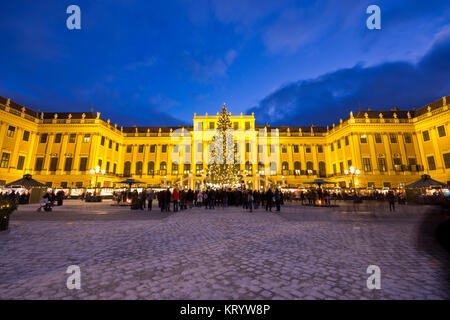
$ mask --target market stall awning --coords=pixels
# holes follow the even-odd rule
[[[422,175],[421,179],[413,183],[406,186],[406,188],[424,188],[440,186],[445,186],[445,184],[440,182],[433,179],[428,175],[424,174],[425,175]]]
[[[117,183],[129,184],[130,189],[133,184],[143,184],[146,182],[142,182],[134,179],[128,179],[124,180]]]
[[[29,189],[32,188],[40,187],[41,188],[47,188],[48,186],[37,181],[33,179],[31,174],[25,174],[21,179],[11,182],[5,185],[5,187],[9,187],[18,186]]]
[[[309,182],[303,182],[306,184],[316,184],[320,186],[320,185],[325,184],[334,184],[334,182],[324,181],[326,180],[320,179],[316,179],[316,180]]]

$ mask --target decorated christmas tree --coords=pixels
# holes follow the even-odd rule
[[[234,140],[232,130],[231,114],[227,110],[225,103],[219,116],[217,126],[217,132],[213,139],[212,147],[208,169],[208,179],[210,183],[221,185],[233,185],[239,182],[239,167],[235,158],[234,145]]]

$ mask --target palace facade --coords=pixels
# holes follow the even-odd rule
[[[418,109],[410,110],[361,110],[327,127],[314,126],[304,127],[281,126],[277,127],[255,125],[254,115],[235,115],[231,116],[235,137],[235,146],[240,162],[241,179],[248,187],[260,189],[275,185],[287,187],[309,186],[305,183],[321,177],[342,187],[375,188],[398,188],[419,179],[422,174],[429,174],[433,179],[450,184],[450,113],[448,96]],[[194,115],[192,126],[168,127],[122,127],[102,118],[100,113],[88,112],[57,113],[39,112],[23,106],[4,97],[0,97],[0,185],[19,179],[25,174],[32,174],[35,179],[52,187],[75,188],[94,186],[96,180],[98,187],[113,187],[126,178],[133,178],[153,187],[177,186],[195,189],[204,187],[207,177],[207,149],[217,124],[218,115]],[[360,175],[352,176],[346,173],[350,168],[359,169]],[[100,174],[91,174],[91,169],[100,168]]]

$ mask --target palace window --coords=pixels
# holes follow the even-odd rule
[[[25,130],[23,134],[23,141],[29,141],[30,132]]]
[[[110,168],[110,163],[111,162],[107,161],[105,170],[107,174],[108,172],[109,174]]]
[[[378,159],[378,168],[380,172],[386,172],[387,170],[386,159],[381,157],[379,158]]]
[[[277,171],[277,163],[274,161],[273,160],[270,164],[270,174],[272,175],[276,175]]]
[[[331,143],[330,146],[331,152],[335,151],[334,150],[334,143]]]
[[[287,153],[287,146],[286,145],[282,145],[281,148],[282,153]]]
[[[238,122],[234,122],[233,124],[233,128],[234,130],[238,130],[239,128],[239,123]]]
[[[446,133],[444,125],[440,125],[442,126],[437,127],[439,137],[443,137],[446,136]]]
[[[314,169],[313,162],[310,161],[306,163],[306,169],[308,173],[308,174],[312,174]]]
[[[36,157],[35,167],[35,171],[41,171],[43,167],[44,158],[42,157],[38,157],[37,159]]]
[[[132,151],[132,145],[127,145],[126,151],[127,153],[131,153]]]
[[[98,166],[101,170],[102,166],[102,159],[99,159],[98,162]]]
[[[23,170],[25,158],[24,156],[19,156],[18,160],[17,169],[19,170]]]
[[[46,143],[47,141],[48,134],[47,133],[43,133],[40,137],[40,143]]]
[[[261,155],[263,152],[263,145],[258,145],[258,151]]]
[[[397,143],[397,134],[395,133],[390,133],[390,142],[393,143]]]
[[[128,161],[124,163],[124,168],[123,173],[124,177],[127,177],[131,176],[131,163],[132,162]]]
[[[197,126],[197,130],[199,131],[203,131],[203,122],[198,122]]]
[[[318,163],[319,167],[319,176],[322,177],[326,177],[326,167],[325,162],[321,161]]]
[[[172,165],[172,175],[178,175],[179,173],[179,167],[178,163],[173,162]]]
[[[144,149],[144,145],[139,145],[138,149],[138,153],[143,153]]]
[[[55,138],[54,143],[61,143],[62,134],[60,133],[59,133],[55,135]]]
[[[85,134],[83,138],[83,142],[86,143],[90,143],[91,135],[89,134]]]
[[[289,170],[289,166],[288,162],[283,162],[282,165],[282,170],[284,171],[288,171]]]
[[[88,158],[86,157],[82,157],[81,159],[80,157],[79,171],[83,172],[87,170],[87,164]]]
[[[113,168],[113,174],[116,174],[117,170],[117,165],[118,164],[114,163]]]
[[[360,137],[360,143],[365,143],[363,144],[367,143],[367,135],[365,134],[361,134]]]
[[[430,139],[429,131],[427,130],[422,132],[423,137],[423,141],[429,141]]]
[[[17,129],[13,126],[8,126],[7,135],[7,137],[9,137],[13,138],[15,133],[15,129]]]
[[[345,138],[345,145],[348,146],[349,144],[349,137],[347,136],[345,136],[344,140]]]
[[[405,143],[412,143],[412,137],[410,133],[404,133],[404,139]]]
[[[252,173],[252,163],[251,165],[249,161],[248,160],[245,164],[245,170],[247,170],[247,173],[250,174]]]
[[[162,153],[166,153],[167,151],[167,145],[162,145]]]
[[[299,153],[299,146],[297,145],[293,145],[293,152],[295,153]]]
[[[101,146],[104,146],[105,142],[105,137],[103,136],[101,136]]]
[[[119,151],[119,143],[116,143],[116,147],[115,150],[118,151]]]
[[[301,173],[301,163],[299,161],[295,161],[297,162],[294,162],[294,174],[296,175],[300,175]]]
[[[259,162],[258,165],[258,171],[260,175],[265,175],[265,167],[263,163],[261,162]]]
[[[337,140],[337,145],[338,149],[341,149],[341,141],[339,140]]]
[[[142,175],[143,171],[143,163],[140,161],[139,160],[136,164],[136,175]]]
[[[365,158],[361,159],[363,160],[363,170],[366,172],[370,172],[372,171],[371,162],[370,158]]]
[[[340,173],[343,174],[344,174],[344,163],[342,162],[339,163],[340,169]]]
[[[11,154],[3,152],[2,157],[0,163],[0,168],[8,168],[10,157],[10,155]]]
[[[167,173],[167,166],[166,162],[161,162],[160,165],[160,175],[166,175]]]
[[[183,173],[185,174],[189,174],[191,169],[190,163],[184,163]]]
[[[49,170],[52,172],[55,172],[57,170],[58,158],[56,157],[52,157],[50,160],[50,166]]]
[[[201,174],[203,171],[203,164],[201,163],[197,163],[196,166],[196,172],[197,174]]]
[[[246,144],[246,153],[249,153],[250,151],[250,144],[248,141]]]
[[[347,161],[348,167],[349,169],[352,165],[352,160],[351,159]]]
[[[70,134],[69,139],[69,141],[67,142],[71,143],[75,143],[76,138],[76,134]]]
[[[436,166],[434,156],[428,156],[427,158],[429,169],[430,170],[436,170]]]
[[[76,188],[82,188],[83,186],[83,182],[76,182],[75,184]]]
[[[380,133],[375,133],[375,142],[378,143],[382,143],[382,138]]]
[[[408,158],[408,165],[413,166],[417,165],[417,161],[416,158]]]
[[[202,147],[203,147],[201,142],[199,143],[197,143],[197,152],[200,153],[202,152]]]
[[[305,145],[305,152],[307,153],[311,153],[311,145]]]
[[[337,168],[335,162],[333,165],[333,174],[336,175],[337,175]]]
[[[245,122],[245,130],[249,130],[250,128],[250,122]]]
[[[402,162],[401,158],[397,157],[394,157],[393,160],[394,169],[397,171],[400,171],[401,170]]]
[[[319,153],[323,153],[323,146],[322,145],[318,145],[317,148],[317,152]]]
[[[150,153],[155,153],[156,149],[156,145],[152,144],[154,145],[150,145]]]
[[[155,165],[153,161],[149,161],[151,162],[148,162],[148,175],[154,175],[154,171]]]
[[[64,169],[66,172],[70,172],[72,168],[72,166],[73,158],[69,157],[65,159],[65,165]]]
[[[111,140],[109,140],[108,148],[111,149],[112,149],[112,147],[113,141]]]
[[[215,123],[214,122],[210,122],[209,125],[209,129],[214,129],[215,127]]]
[[[445,153],[447,154],[443,154],[445,168],[449,169],[450,167],[450,153]]]

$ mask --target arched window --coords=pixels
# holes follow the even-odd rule
[[[202,174],[203,172],[203,164],[201,163],[197,163],[196,166],[196,174]]]
[[[306,163],[306,167],[308,174],[313,174],[313,170],[314,170],[313,166],[313,162],[309,161]]]
[[[276,175],[277,173],[277,163],[274,161],[270,163],[270,174],[272,175]]]
[[[247,170],[247,173],[251,173],[252,171],[252,166],[248,160],[245,164],[245,170]]]
[[[131,176],[131,162],[128,161],[124,163],[124,167],[123,174],[126,178],[127,177]]]
[[[191,167],[189,163],[185,163],[184,166],[184,168],[183,173],[185,174],[189,174],[191,169]]]
[[[160,165],[160,175],[166,175],[167,173],[167,166],[166,162],[161,162]]]
[[[154,163],[155,162],[152,161],[148,162],[148,175],[154,175]]]
[[[143,167],[143,163],[140,161],[136,163],[136,175],[142,175],[143,171],[142,173]]]
[[[282,165],[282,170],[284,171],[285,170],[289,170],[289,166],[288,162],[283,162]]]
[[[300,175],[301,173],[301,163],[299,161],[295,161],[297,162],[294,162],[294,174],[296,175]]]
[[[265,175],[265,167],[263,163],[261,162],[259,162],[258,165],[258,171],[260,175]]]
[[[326,169],[325,162],[321,161],[318,165],[319,165],[319,176],[322,177],[326,177]]]
[[[172,164],[172,175],[178,175],[179,173],[179,167],[178,163],[174,162]]]

